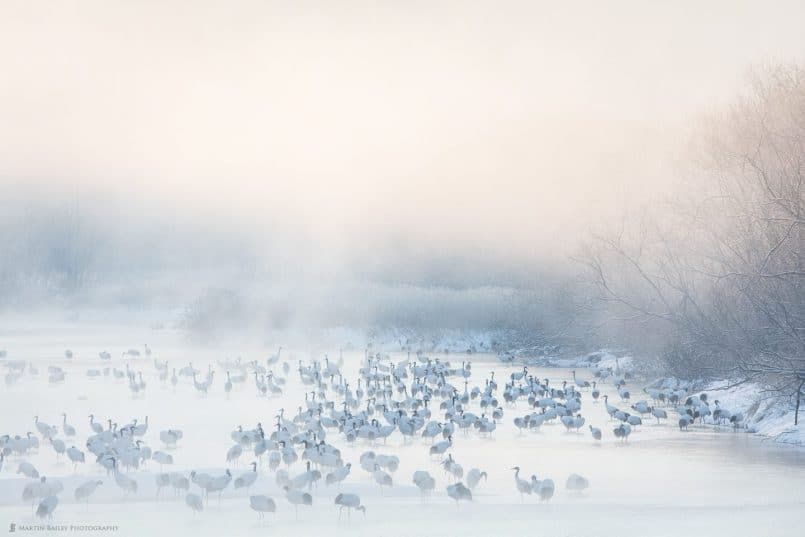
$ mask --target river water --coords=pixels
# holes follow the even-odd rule
[[[567,432],[560,423],[544,425],[539,432],[520,433],[512,424],[514,417],[528,412],[525,401],[504,408],[505,415],[492,437],[482,438],[475,433],[456,433],[451,455],[468,471],[475,466],[489,475],[475,490],[473,502],[457,506],[445,495],[445,486],[452,482],[428,454],[429,440],[404,441],[398,434],[375,446],[361,441],[349,444],[332,432],[326,440],[342,449],[344,460],[353,463],[352,473],[340,490],[359,493],[368,509],[365,517],[354,513],[349,521],[338,522],[333,500],[338,491],[321,483],[313,492],[314,506],[295,513],[265,467],[251,492],[274,496],[279,512],[259,523],[244,491],[227,490],[220,503],[212,499],[204,512],[195,515],[170,491],[155,499],[155,463],[131,475],[140,483],[138,493],[125,499],[110,477],[91,461],[75,470],[44,443],[36,454],[25,457],[50,479],[60,479],[66,485],[52,525],[118,525],[115,535],[179,535],[191,533],[207,535],[457,535],[676,536],[805,535],[805,450],[781,446],[741,432],[698,425],[685,432],[678,431],[672,412],[669,424],[646,420],[625,443],[615,439],[603,403],[594,404],[588,395],[581,411],[587,422],[604,430],[603,442],[594,441],[585,425],[581,432]],[[18,326],[0,331],[0,348],[7,348],[8,360],[25,359],[39,367],[38,376],[25,375],[12,385],[0,385],[0,434],[35,432],[34,415],[51,424],[60,423],[63,411],[78,431],[76,445],[81,448],[89,432],[89,413],[121,424],[148,416],[150,426],[144,440],[154,449],[161,449],[158,431],[169,428],[183,429],[184,437],[172,454],[176,462],[168,471],[223,473],[231,432],[238,424],[252,429],[259,420],[268,429],[280,407],[291,417],[302,402],[304,389],[295,370],[297,361],[321,357],[329,349],[319,348],[282,352],[292,366],[282,398],[258,397],[253,380],[237,386],[227,398],[223,389],[225,374],[217,362],[224,359],[263,360],[275,351],[259,346],[203,348],[186,343],[176,333],[82,327],[67,331]],[[148,341],[156,355],[178,369],[190,363],[204,372],[212,364],[217,376],[206,398],[198,394],[189,379],[181,379],[177,388],[159,382],[151,359],[122,359],[120,352]],[[20,496],[25,480],[14,473],[20,458],[7,458],[0,474],[0,523],[22,526],[38,522]],[[394,488],[381,492],[357,461],[367,449],[400,456]],[[552,502],[540,505],[534,496],[520,500],[511,468],[520,465],[524,477],[552,478],[558,486]],[[86,375],[87,368],[126,366],[142,373],[147,386],[143,397],[133,397],[124,381]],[[473,355],[470,385],[481,384],[495,371],[499,381],[518,369],[498,363],[494,356]],[[437,477],[437,490],[425,505],[411,482],[412,472],[422,469]],[[88,506],[72,503],[73,488],[90,477],[106,481]],[[569,493],[563,486],[570,472],[589,478],[590,488],[582,494]],[[571,377],[568,369],[532,369],[528,371],[557,385]],[[344,352],[344,374],[354,379],[363,352]],[[66,370],[65,382],[48,384],[47,365],[57,364]],[[228,466],[237,477],[254,458],[246,452],[237,466]],[[113,353],[111,363],[98,359],[100,349]],[[469,357],[462,355],[438,356],[457,363]],[[613,387],[606,383],[601,390],[617,400]],[[304,470],[300,462],[289,469],[292,476]],[[66,347],[75,352],[72,361],[63,357]],[[391,353],[394,361],[405,359],[405,353]],[[590,378],[589,371],[579,370],[579,378]],[[642,386],[632,385],[633,400]]]

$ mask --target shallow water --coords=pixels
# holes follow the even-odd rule
[[[518,433],[511,420],[528,411],[525,401],[504,409],[506,415],[491,438],[456,433],[452,455],[467,471],[475,466],[487,472],[489,478],[475,489],[474,502],[457,506],[443,492],[451,481],[428,454],[428,442],[420,439],[404,442],[398,433],[376,446],[359,441],[349,445],[331,432],[326,439],[341,448],[345,462],[353,462],[352,473],[340,490],[360,493],[368,513],[338,523],[333,498],[338,491],[322,483],[314,491],[314,508],[299,509],[298,519],[274,483],[274,476],[265,468],[250,493],[266,493],[276,498],[279,511],[261,523],[249,508],[247,494],[230,488],[219,502],[212,498],[204,513],[195,515],[169,491],[156,501],[153,474],[160,470],[154,462],[132,475],[140,483],[139,493],[124,500],[118,487],[92,462],[80,466],[76,472],[44,443],[37,454],[27,457],[44,475],[64,481],[65,489],[52,524],[95,523],[119,525],[117,535],[176,534],[233,535],[279,534],[318,535],[324,532],[355,535],[486,535],[531,532],[555,535],[805,535],[805,450],[778,446],[748,434],[699,425],[681,433],[674,425],[647,420],[625,443],[615,440],[603,403],[594,405],[588,396],[581,411],[588,423],[604,429],[604,441],[595,443],[586,427],[580,433],[566,432],[560,423],[545,425],[536,433]],[[1,433],[19,434],[35,430],[34,415],[51,424],[60,423],[62,411],[77,429],[80,449],[89,433],[88,414],[122,424],[149,416],[150,426],[144,440],[154,449],[160,449],[159,430],[181,428],[185,436],[172,453],[176,463],[164,471],[197,470],[223,473],[231,432],[238,424],[251,429],[259,420],[267,430],[280,407],[292,416],[303,399],[303,387],[293,369],[297,360],[322,356],[326,349],[283,351],[283,359],[292,363],[285,394],[280,398],[258,397],[252,380],[237,386],[227,398],[223,390],[225,375],[216,361],[236,357],[263,360],[276,350],[262,347],[199,348],[189,345],[173,332],[75,326],[67,331],[32,325],[3,329],[0,347],[8,349],[8,360],[27,359],[39,366],[39,376],[25,376],[12,386],[0,385]],[[159,382],[151,358],[124,360],[119,353],[148,340],[156,356],[178,369],[189,363],[204,371],[210,363],[219,371],[207,398],[197,394],[190,379],[182,378],[175,390]],[[7,459],[0,475],[0,523],[36,524],[30,507],[19,499],[25,480],[15,474],[18,459]],[[361,453],[367,450],[398,455],[401,461],[393,489],[381,491],[357,463]],[[531,474],[555,480],[558,489],[550,504],[538,504],[534,497],[519,498],[510,467],[519,465],[526,480]],[[106,377],[87,378],[87,367],[126,366],[142,371],[147,387],[143,397],[132,397],[125,382]],[[471,385],[480,384],[495,370],[499,380],[518,368],[505,367],[492,356],[474,355]],[[437,479],[437,490],[427,504],[422,504],[410,476],[417,469],[429,470]],[[91,475],[106,481],[87,506],[72,503],[72,490]],[[564,481],[571,472],[587,476],[592,486],[581,496],[564,490]],[[567,369],[532,369],[528,371],[555,384],[571,378]],[[46,379],[48,364],[62,365],[68,373],[65,383],[51,386]],[[345,374],[354,379],[363,352],[345,352]],[[245,471],[252,459],[247,449],[239,464],[231,467],[234,477]],[[113,353],[111,365],[98,359],[100,349]],[[459,362],[468,358],[460,354],[438,358]],[[299,461],[290,470],[291,476],[305,470]],[[72,361],[62,357],[65,347],[76,353]],[[600,388],[617,400],[610,384]],[[405,353],[395,353],[393,360],[405,359]],[[589,378],[589,372],[580,370],[579,378]],[[449,380],[460,388],[459,378]]]

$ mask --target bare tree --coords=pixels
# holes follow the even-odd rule
[[[609,315],[650,328],[639,333],[642,339],[654,338],[653,349],[665,356],[668,367],[682,373],[726,372],[762,382],[777,392],[794,398],[798,409],[805,378],[805,206],[802,177],[805,172],[805,69],[797,65],[768,67],[753,74],[748,94],[738,99],[729,109],[708,119],[700,137],[695,168],[684,194],[648,215],[630,220],[618,233],[594,236],[581,259],[591,271]]]

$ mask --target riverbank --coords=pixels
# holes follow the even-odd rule
[[[747,432],[767,437],[777,443],[801,446],[805,446],[805,429],[801,419],[798,425],[794,425],[795,406],[788,398],[778,396],[765,390],[762,386],[752,382],[739,383],[722,380],[708,382],[701,392],[695,393],[694,398],[704,392],[712,400],[718,400],[720,407],[728,409],[731,413],[741,413],[744,417],[741,427]]]

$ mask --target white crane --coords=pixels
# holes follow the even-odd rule
[[[93,413],[89,415],[90,421],[90,426],[94,433],[99,434],[103,433],[104,429],[101,423],[93,421],[95,417]]]
[[[155,451],[152,456],[152,459],[159,464],[161,469],[165,465],[171,465],[174,461],[172,455],[166,453],[162,451]]]
[[[118,487],[124,491],[124,498],[130,493],[137,493],[138,485],[137,481],[131,478],[124,474],[120,473],[115,463],[114,471],[114,475],[115,481]]]
[[[375,459],[376,464],[388,471],[393,473],[398,469],[399,465],[399,458],[394,455],[390,455],[378,454]]]
[[[590,383],[588,381],[584,380],[578,380],[576,377],[576,371],[574,370],[572,371],[571,372],[573,381],[577,387],[582,388],[588,388],[590,387]]]
[[[569,475],[566,482],[566,489],[579,493],[583,491],[589,487],[589,481],[584,477],[580,475],[574,473]]]
[[[347,464],[334,470],[326,475],[325,480],[325,485],[339,484],[347,478],[350,473],[352,464],[348,462]]]
[[[66,448],[64,442],[60,439],[51,439],[51,445],[57,455],[57,460],[60,455],[65,453]]]
[[[631,415],[627,415],[626,420],[627,423],[635,427],[639,426],[637,425],[642,425],[642,420],[639,416]]]
[[[315,470],[311,470],[311,465],[310,461],[307,461],[305,471],[295,476],[291,481],[291,487],[300,490],[306,487],[311,488],[313,481],[321,477],[319,472]]]
[[[547,502],[553,497],[555,488],[554,482],[550,479],[546,479],[537,482],[539,487],[535,491],[538,495],[541,501]]]
[[[41,495],[43,496],[54,495],[58,495],[65,489],[61,481],[55,480],[48,481],[45,477],[42,477],[41,482]]]
[[[263,519],[266,512],[272,513],[276,513],[276,504],[273,499],[264,495],[255,495],[250,497],[250,505],[251,509],[257,512],[260,519]]]
[[[384,486],[391,487],[393,486],[393,481],[391,475],[382,470],[379,465],[375,464],[374,471],[372,472],[372,476],[374,480],[380,487],[381,495],[382,495]]]
[[[645,400],[641,400],[630,406],[635,411],[643,415],[647,414],[651,412],[651,408]]]
[[[218,500],[220,504],[221,497],[223,490],[227,487],[230,482],[232,478],[231,473],[228,468],[223,475],[216,477],[212,478],[206,485],[205,489],[207,494],[207,498],[209,498],[209,492],[218,493]]]
[[[192,509],[194,513],[203,511],[203,505],[202,498],[198,495],[194,493],[188,493],[185,497],[185,501],[186,505]]]
[[[441,463],[444,467],[445,471],[452,476],[455,481],[458,481],[463,478],[464,471],[462,466],[453,459],[453,458],[451,453],[446,460]]]
[[[286,500],[294,506],[297,519],[298,519],[298,505],[305,505],[312,506],[312,496],[308,493],[287,487],[284,487],[285,491]]]
[[[17,474],[22,474],[29,478],[39,478],[39,473],[35,467],[30,463],[26,461],[21,461],[18,466]]]
[[[27,483],[23,489],[22,494],[22,499],[25,501],[31,501],[32,510],[36,500],[40,499],[51,494],[50,489],[46,481],[46,477],[42,476],[38,481]],[[60,491],[54,490],[53,495]]]
[[[68,424],[66,419],[67,417],[66,413],[62,413],[63,419],[63,421],[62,428],[65,435],[66,436],[70,437],[75,436],[76,432],[74,427],[72,425]]]
[[[169,448],[175,447],[177,443],[183,436],[182,431],[173,429],[166,430],[160,431],[160,440]]]
[[[532,486],[530,482],[519,477],[520,469],[519,465],[512,468],[515,472],[514,476],[517,489],[521,497],[521,503],[523,500],[523,494],[528,494],[530,495],[533,491]]]
[[[444,440],[436,443],[430,447],[429,452],[430,455],[438,455],[441,457],[452,445],[452,436],[448,436],[447,440]]]
[[[351,510],[353,509],[364,512],[363,513],[365,517],[366,509],[362,504],[358,495],[350,493],[340,493],[335,497],[334,503],[339,506],[339,521],[341,518],[343,508],[347,508],[348,512],[348,519],[351,518]]]
[[[234,480],[234,489],[246,488],[248,494],[249,488],[253,485],[256,480],[258,476],[257,469],[257,465],[256,461],[251,463],[252,471],[244,473]]]
[[[102,454],[100,460],[98,461],[101,466],[107,470],[107,475],[115,469],[115,459],[110,455],[106,454]]]
[[[436,436],[440,435],[442,428],[442,424],[437,421],[430,421],[424,428],[421,436],[424,438],[431,438],[432,443]]]
[[[619,426],[613,429],[613,432],[615,436],[625,442],[628,438],[631,433],[631,426],[625,423],[621,423]]]
[[[74,465],[74,472],[76,469],[78,463],[85,463],[85,456],[83,452],[78,449],[74,446],[72,446],[66,450],[67,455],[69,459]]]
[[[487,479],[487,473],[476,468],[472,468],[468,473],[466,477],[467,486],[470,490],[474,490],[482,478],[485,480]]]
[[[660,423],[660,419],[667,419],[667,413],[665,410],[652,407],[651,408],[651,413],[657,420],[658,425]]]
[[[435,479],[426,471],[419,470],[414,472],[413,477],[413,482],[420,490],[421,498],[423,502],[426,497],[430,495],[435,488]]]
[[[207,487],[212,480],[212,476],[206,473],[197,473],[195,470],[190,472],[190,480],[202,490],[206,492]]]
[[[58,504],[58,499],[56,495],[51,495],[46,497],[42,500],[37,508],[36,513],[36,517],[43,518],[52,519],[54,512]]]
[[[451,485],[447,486],[447,493],[449,497],[453,498],[456,502],[457,508],[460,501],[472,501],[472,491],[460,482]]]
[[[21,439],[25,442],[25,447],[21,451],[25,451],[29,449],[34,449],[38,450],[40,445],[37,437],[32,435],[32,433],[28,432],[25,438]]]
[[[161,490],[166,487],[170,485],[170,475],[166,473],[158,473],[155,477],[156,484],[157,488],[156,496],[159,497]]]
[[[277,353],[271,356],[267,359],[267,363],[268,365],[272,365],[278,363],[280,359],[282,348],[281,346],[280,346]]]
[[[45,422],[39,421],[39,417],[35,415],[35,424],[37,429],[41,435],[45,439],[49,439],[54,437],[57,431],[56,428],[51,426]]]
[[[83,501],[88,504],[88,500],[90,496],[94,493],[97,487],[103,484],[103,481],[97,480],[90,480],[85,482],[76,488],[74,494],[75,500],[79,502]]]
[[[268,461],[269,469],[273,471],[277,469],[280,465],[282,461],[282,454],[278,451],[271,451],[269,454],[269,459]]]
[[[144,436],[148,429],[149,421],[148,416],[145,416],[145,421],[141,424],[137,424],[135,419],[135,426],[132,432],[134,437],[140,437]]]
[[[181,473],[175,472],[170,474],[171,487],[172,487],[177,495],[182,491],[189,491],[189,482],[188,478]]]
[[[235,444],[227,451],[226,458],[226,462],[232,462],[233,464],[237,464],[237,460],[242,456],[243,450],[241,444]]]
[[[614,406],[608,403],[608,395],[604,395],[603,398],[604,398],[605,406],[607,413],[612,417],[618,411],[617,407]]]

